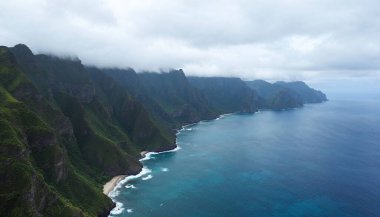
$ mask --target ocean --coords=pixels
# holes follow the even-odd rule
[[[118,202],[118,208],[113,210],[111,216],[161,216],[166,217],[187,216],[191,217],[214,216],[307,217],[380,217],[380,100],[332,100],[321,104],[308,104],[302,108],[283,111],[263,111],[253,114],[235,114],[223,116],[217,120],[205,121],[186,127],[177,135],[178,151],[149,155],[148,160],[142,161],[145,167],[142,174],[124,183],[120,183],[119,188],[112,192],[112,199]]]

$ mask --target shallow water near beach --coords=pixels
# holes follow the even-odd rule
[[[306,216],[343,217],[380,216],[380,100],[343,101],[331,101],[321,104],[307,105],[302,108],[284,111],[262,111],[252,115],[229,115],[216,120],[201,123],[187,127],[178,134],[177,141],[181,149],[177,151],[150,156],[150,159],[143,162],[146,168],[145,174],[122,185],[113,199],[120,202],[118,210],[114,210],[112,216],[252,216],[268,217],[291,216],[297,217]]]

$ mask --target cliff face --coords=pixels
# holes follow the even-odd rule
[[[197,88],[203,92],[213,108],[218,111],[219,114],[225,113],[240,112],[245,112],[252,113],[257,111],[258,107],[258,98],[255,92],[250,89],[240,78],[209,77],[188,77],[190,84]]]
[[[302,81],[288,82],[283,82],[279,81],[274,84],[279,85],[290,89],[296,92],[301,98],[304,103],[320,103],[328,100],[325,94],[318,90],[311,88],[303,82]]]
[[[174,128],[179,128],[182,124],[194,123],[204,119],[211,119],[216,117],[217,113],[210,107],[209,103],[203,93],[199,90],[191,85],[182,70],[174,70],[164,73],[137,73],[131,69],[127,70],[115,69],[102,69],[105,73],[113,78],[122,86],[131,92],[147,109],[151,113],[158,123],[160,123],[169,131]]]
[[[187,124],[197,122],[203,119],[213,119],[217,115],[210,106],[209,103],[203,93],[191,85],[182,70],[173,70],[169,72],[160,74],[156,73],[141,73],[137,75],[143,85],[145,92],[150,96],[176,121],[182,124]]]
[[[258,93],[251,89],[240,78],[205,78],[193,77],[187,78],[182,70],[174,70],[164,73],[137,73],[131,69],[101,69],[83,66],[79,58],[63,59],[46,55],[35,55],[24,45],[18,45],[12,48],[0,47],[0,216],[107,216],[114,205],[108,197],[102,194],[102,184],[109,180],[112,176],[136,174],[143,168],[139,160],[141,151],[162,151],[175,148],[175,132],[181,125],[214,118],[219,114],[235,112],[256,112],[259,105],[271,108],[295,107],[307,102],[319,102],[327,99],[324,94],[309,88],[303,83],[264,83],[248,84]]]
[[[122,88],[126,90],[136,99],[141,102],[157,123],[161,126],[161,130],[165,132],[169,136],[173,134],[172,129],[179,128],[181,125],[172,118],[169,113],[166,112],[153,97],[150,96],[145,89],[136,72],[132,69],[99,69],[92,67],[88,67],[89,72],[95,72],[100,70],[115,80]],[[175,139],[173,135],[172,139]]]
[[[1,216],[55,216],[60,215],[79,216],[83,216],[83,212],[79,208],[64,200],[60,195],[56,193],[52,186],[65,183],[73,175],[70,172],[70,164],[63,145],[58,137],[59,133],[55,133],[54,129],[45,122],[37,113],[42,110],[47,111],[55,111],[43,98],[36,88],[20,70],[17,65],[16,60],[7,47],[0,47],[0,146],[0,212]],[[113,205],[104,198],[105,207]]]
[[[169,128],[177,128],[183,124],[192,123],[206,119],[212,119],[221,114],[236,112],[245,112],[252,113],[258,110],[258,96],[239,78],[212,78],[186,77],[182,70],[174,70],[163,73],[137,73],[131,69],[126,70],[118,69],[100,69],[113,78],[122,86],[130,91],[135,97],[141,101],[148,110],[154,116],[156,120]]]
[[[315,90],[306,85],[304,82],[277,82],[272,84],[268,82],[261,80],[257,80],[253,81],[248,81],[246,82],[249,87],[256,91],[259,97],[259,107],[266,109],[273,109],[278,110],[291,108],[302,107],[306,103],[319,103],[327,100],[326,96],[320,91]]]
[[[149,113],[141,103],[127,92],[113,79],[101,71],[99,70],[93,70],[91,74],[93,79],[96,83],[96,87],[104,93],[102,99],[105,104],[112,105],[111,112],[114,122],[118,122],[124,131],[128,133],[132,142],[139,145],[140,150],[161,151],[175,148],[175,138],[172,132],[167,132],[157,123],[154,120]]]
[[[79,60],[61,59],[45,55],[34,55],[24,44],[11,48],[1,47],[0,67],[1,79],[0,87],[1,93],[1,118],[2,128],[0,141],[1,145],[1,181],[0,212],[1,216],[77,216],[93,216],[108,212],[113,206],[112,201],[101,193],[102,183],[114,175],[139,173],[142,166],[138,160],[140,151],[157,151],[175,148],[174,136],[169,136],[163,133],[141,104],[130,96],[128,92],[119,87],[114,80],[108,77],[102,72],[90,74]]]

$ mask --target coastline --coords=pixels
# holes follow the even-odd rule
[[[122,182],[125,178],[132,177],[130,178],[136,177],[140,177],[143,171],[140,171],[138,174],[134,175],[119,175],[115,176],[109,181],[103,185],[103,194],[104,194],[111,198],[110,193],[115,190],[115,189],[121,181]],[[177,151],[181,148],[177,146],[174,148],[169,150],[158,152],[154,152],[144,151],[140,152],[142,158],[139,160],[142,161],[149,160],[151,155],[159,154],[164,153]]]
[[[103,194],[107,195],[108,196],[111,191],[115,188],[120,181],[126,177],[126,175],[119,175],[112,178],[112,179],[105,184],[103,186]]]
[[[114,177],[104,185],[103,186],[103,193],[113,200],[113,202],[116,203],[116,207],[115,207],[111,210],[110,211],[110,215],[115,214],[120,214],[124,209],[123,204],[115,200],[113,197],[118,195],[119,194],[118,190],[122,185],[127,183],[130,180],[141,177],[151,172],[148,168],[144,167],[143,167],[139,174],[133,175],[119,175]],[[152,151],[144,151],[140,152],[141,157],[138,161],[143,161],[151,159],[151,156],[154,155],[170,152],[175,152],[182,148],[180,147],[176,144],[176,146],[171,149],[163,151],[156,152]],[[195,123],[187,124],[182,126],[182,128],[177,130],[176,135],[175,133],[176,136],[182,132],[180,131],[185,131],[187,127],[193,126],[200,123],[204,121],[212,121],[210,120],[202,120]],[[222,114],[211,120],[218,120],[227,116],[235,114],[236,113],[225,113],[227,114]]]
[[[129,176],[132,180],[135,177],[139,177],[146,172],[140,171],[140,173],[133,175],[127,176],[129,175],[119,175],[114,177],[109,181],[105,184],[103,186],[103,193],[112,199],[112,196],[108,195],[112,192],[117,188],[119,183],[123,182],[123,183],[127,182]],[[151,155],[154,155],[169,152],[173,152],[177,151],[182,148],[177,145],[172,149],[157,152],[151,151],[144,151],[140,152],[141,157],[139,161],[143,161],[151,159]],[[182,126],[182,128],[177,130],[176,137],[182,131],[186,130],[187,127],[193,126],[200,123],[204,121],[211,121],[209,120],[202,120],[195,123],[186,124]],[[231,113],[228,113],[219,115],[217,118],[211,120],[218,120],[227,116],[229,116],[237,113],[235,112]],[[272,110],[270,109],[259,109],[259,110],[251,114],[259,113],[263,111]],[[298,107],[296,108],[285,109],[283,110],[298,109]]]

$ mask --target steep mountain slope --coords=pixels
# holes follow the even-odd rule
[[[106,74],[114,79],[121,87],[125,89],[140,102],[142,103],[152,116],[160,125],[162,130],[166,131],[168,134],[172,134],[172,129],[180,128],[181,124],[174,120],[172,116],[165,111],[153,97],[149,95],[148,91],[146,91],[144,85],[139,77],[136,72],[132,69],[115,69],[117,68],[109,69],[111,68],[103,69],[99,69],[92,67],[87,67],[88,71],[93,72],[100,70]]]
[[[318,90],[311,88],[303,82],[302,81],[288,82],[284,82],[280,81],[275,83],[276,84],[290,89],[298,93],[304,103],[320,103],[328,100],[325,94]]]
[[[12,48],[0,47],[0,216],[107,216],[114,205],[108,197],[102,194],[102,185],[113,176],[122,174],[127,175],[138,173],[142,167],[139,161],[141,151],[163,151],[175,148],[175,130],[184,124],[215,118],[219,114],[235,112],[256,112],[260,100],[275,98],[268,107],[275,108],[279,105],[296,105],[300,102],[317,102],[325,99],[324,94],[309,88],[301,83],[274,83],[257,82],[259,96],[239,78],[207,78],[193,77],[187,78],[182,70],[174,70],[164,73],[137,73],[131,69],[99,69],[92,67],[85,67],[78,58],[64,59],[47,55],[34,55],[26,45],[18,45]]]
[[[257,111],[258,107],[257,102],[258,99],[256,93],[249,88],[240,78],[209,77],[188,77],[190,84],[199,89],[204,93],[211,106],[220,114],[224,113],[241,112],[249,112],[249,113]]]
[[[189,82],[182,70],[173,70],[166,73],[141,73],[137,75],[144,87],[145,92],[150,96],[173,118],[180,123],[184,124],[197,122],[203,119],[211,119],[216,118],[217,115],[209,105],[209,104],[202,92],[192,86]]]
[[[83,177],[73,169],[68,159],[64,145],[66,141],[59,135],[64,135],[70,140],[71,128],[65,128],[68,119],[58,115],[55,119],[61,119],[62,126],[55,126],[62,131],[57,131],[44,120],[50,115],[59,113],[44,99],[35,87],[19,69],[14,57],[6,47],[0,47],[0,68],[1,80],[0,87],[1,111],[0,116],[1,134],[0,145],[1,149],[0,190],[0,212],[1,216],[56,216],[60,215],[73,216],[80,216],[87,215],[80,210],[81,204],[74,206],[72,201],[68,200],[58,193],[54,185],[63,188],[73,182],[80,182]],[[86,205],[90,214],[101,213],[103,209],[112,207],[111,201],[96,191],[96,185],[89,180],[80,187],[83,195],[99,197]],[[39,111],[48,112],[45,117],[40,117],[37,113]],[[92,208],[88,206],[99,206]],[[75,190],[76,186],[71,189]]]
[[[1,47],[1,87],[2,128],[9,128],[9,131],[2,131],[1,148],[1,157],[4,161],[1,165],[6,165],[7,169],[2,170],[1,201],[0,212],[2,216],[16,216],[17,212],[22,216],[62,216],[58,213],[62,213],[66,216],[85,216],[106,215],[113,206],[111,200],[101,193],[102,184],[114,175],[139,173],[142,166],[138,159],[141,151],[160,151],[175,148],[174,137],[165,135],[154,122],[140,103],[135,100],[123,89],[103,73],[89,74],[79,60],[61,59],[45,55],[34,55],[25,45],[19,45],[11,49]],[[17,172],[18,167],[12,167],[12,162],[16,160],[15,155],[24,158],[27,175],[21,171]],[[23,183],[14,181],[16,174],[27,177],[32,177],[30,181]],[[8,186],[15,187],[14,192],[4,187]],[[16,187],[11,183],[21,183]],[[39,195],[36,191],[44,193]],[[52,211],[59,212],[54,215]],[[20,195],[26,195],[23,199]]]
[[[261,80],[255,80],[253,81],[246,81],[247,85],[258,93],[259,96],[260,108],[271,109],[283,109],[299,107],[303,106],[304,103],[318,103],[323,102],[327,100],[326,95],[320,91],[313,89],[308,86],[303,82],[298,81],[294,82],[276,82],[272,84],[268,82]]]
[[[117,69],[101,69],[107,74],[115,79],[121,85],[133,93],[135,97],[141,101],[144,105],[155,118],[159,122],[166,126],[168,130],[179,127],[184,124],[193,123],[205,119],[211,119],[216,118],[217,114],[206,99],[203,93],[199,90],[191,85],[182,70],[174,70],[164,73],[137,73],[131,69],[127,70]]]
[[[248,81],[246,82],[249,87],[256,91],[259,97],[259,107],[265,109],[273,109],[277,110],[290,108],[294,108],[303,106],[303,102],[300,96],[294,91],[288,88],[281,86],[277,84],[272,84],[268,82],[261,80],[257,80],[253,81]]]

